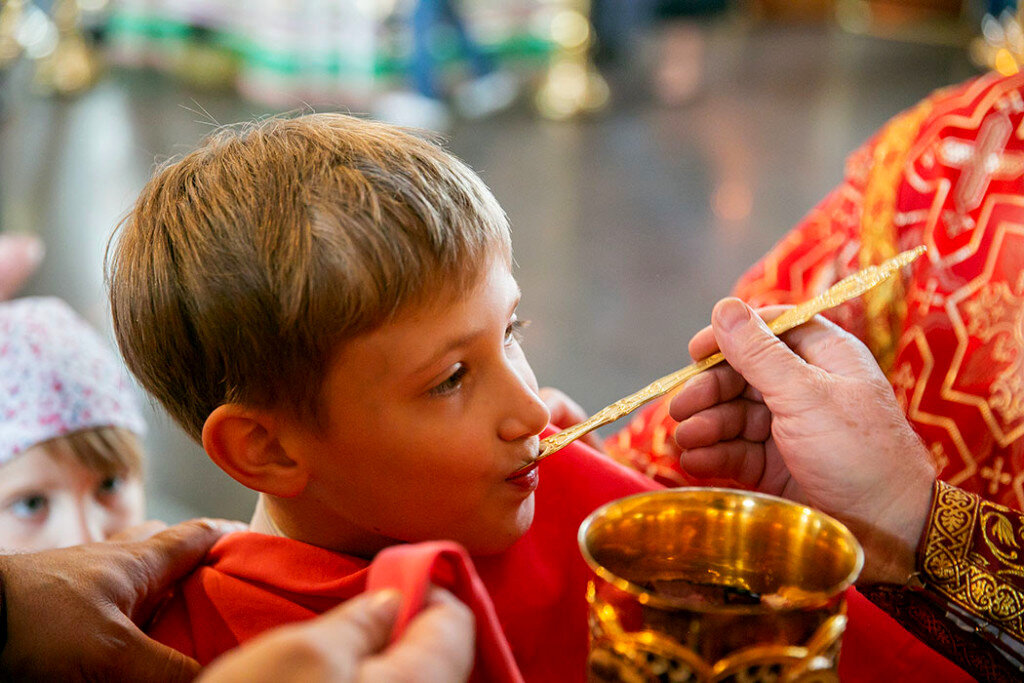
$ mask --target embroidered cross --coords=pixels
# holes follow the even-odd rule
[[[916,297],[918,300],[918,311],[920,315],[925,315],[932,306],[941,307],[944,303],[944,296],[937,294],[938,282],[936,278],[929,278],[925,290],[916,292]]]
[[[992,179],[1006,180],[1018,177],[1024,170],[1024,155],[1016,152],[1005,152],[1005,146],[1013,131],[1013,126],[1008,116],[1002,112],[993,112],[988,115],[981,124],[976,142],[951,137],[943,140],[939,150],[941,161],[948,166],[962,169],[953,193],[954,203],[958,214],[963,215],[979,206]]]
[[[988,491],[990,495],[996,495],[1000,485],[1008,485],[1012,480],[1011,475],[1007,472],[1003,472],[1004,458],[1000,456],[994,459],[994,467],[986,467],[982,468],[981,473],[982,478],[991,480]]]

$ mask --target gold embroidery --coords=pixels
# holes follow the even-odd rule
[[[1004,448],[1024,435],[1024,406],[1020,403],[1024,385],[1017,362],[1024,364],[1024,336],[1020,342],[1015,341],[1018,335],[1024,334],[1017,323],[1024,281],[1014,282],[1014,289],[992,282],[1005,249],[1017,249],[1024,236],[1024,226],[1002,221],[992,230],[993,236],[981,274],[948,296],[946,309],[958,342],[941,387],[942,398],[953,402],[976,406],[1000,448]],[[995,342],[990,357],[993,362],[1004,363],[1013,360],[988,387],[988,395],[977,395],[966,388],[960,388],[957,381],[972,349],[971,338],[987,341],[982,335]],[[1013,198],[1004,197],[1002,203],[1024,207],[1024,197]],[[995,319],[990,311],[984,310],[991,305],[1001,311]],[[1016,299],[1016,306],[1001,300],[1004,295]]]
[[[910,110],[893,119],[883,130],[874,148],[872,168],[864,191],[859,261],[861,269],[893,257],[898,251],[894,227],[895,208],[898,188],[908,152],[916,137],[923,121],[932,110],[932,98],[928,98]],[[897,276],[864,296],[868,345],[879,364],[887,374],[892,367],[897,344],[907,309],[902,280]]]
[[[971,614],[990,622],[1013,637],[1024,641],[1024,593],[1005,579],[1010,576],[1024,576],[1018,539],[1024,527],[1024,522],[1007,508],[986,501],[940,481],[936,483],[935,495],[920,568],[930,589]],[[984,547],[976,547],[978,534]],[[987,557],[982,551],[985,547],[991,552]]]
[[[1024,299],[1024,273],[1020,274],[1013,290],[1007,282],[988,283],[979,292],[976,298],[963,302],[964,312],[969,319],[967,333],[986,343],[995,341],[990,355],[993,361],[1008,365],[991,384],[991,392],[988,402],[992,409],[1000,413],[1007,424],[1024,417]]]

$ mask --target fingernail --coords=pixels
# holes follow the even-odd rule
[[[747,322],[750,318],[750,309],[738,299],[725,299],[716,306],[714,313],[718,328],[726,332],[730,332]]]

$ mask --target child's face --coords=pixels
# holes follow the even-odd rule
[[[304,429],[286,447],[303,449],[312,468],[307,493],[313,502],[301,534],[306,540],[356,554],[370,554],[397,541],[456,540],[475,553],[500,552],[527,531],[533,518],[537,472],[509,481],[509,475],[537,455],[540,431],[548,424],[549,412],[537,394],[537,382],[517,339],[519,289],[506,264],[497,259],[485,268],[475,289],[439,299],[437,303],[409,308],[381,327],[346,344],[334,360],[323,387],[325,422],[323,430]]]
[[[138,476],[113,477],[101,474],[85,466],[58,439],[29,449],[0,468],[0,550],[36,551],[104,540],[112,535],[142,522],[144,515],[143,486]]]

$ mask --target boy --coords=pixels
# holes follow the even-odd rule
[[[550,416],[519,344],[518,288],[512,276],[507,219],[488,190],[466,166],[427,141],[385,125],[338,115],[310,115],[292,119],[275,119],[217,133],[198,150],[157,172],[120,228],[108,267],[115,331],[127,364],[226,473],[262,495],[249,533],[231,535],[212,549],[207,566],[191,577],[149,630],[153,636],[205,662],[276,624],[310,617],[362,591],[377,553],[397,544],[450,538],[471,552],[521,672],[527,680],[583,680],[587,645],[585,586],[588,574],[574,542],[578,525],[591,510],[609,500],[657,486],[578,444],[518,478],[509,475],[534,457]]]

